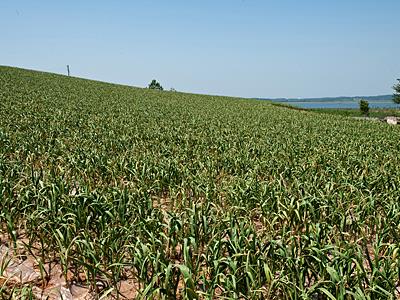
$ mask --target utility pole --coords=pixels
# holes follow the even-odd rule
[[[67,66],[67,71],[69,77],[70,75],[70,69],[68,64]]]

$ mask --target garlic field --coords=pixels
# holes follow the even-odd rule
[[[0,262],[0,299],[30,299],[38,296],[36,291],[51,288],[51,265],[61,270],[66,289],[75,284],[85,288],[93,299],[242,299],[391,299],[399,296],[400,262],[400,129],[386,124],[357,120],[276,106],[267,101],[156,91],[0,66],[0,243],[12,252]],[[8,257],[21,261],[34,260],[34,269],[40,276],[35,281],[17,282],[6,277]],[[121,282],[128,282],[130,286],[121,292]]]

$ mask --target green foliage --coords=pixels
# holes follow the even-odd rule
[[[398,83],[394,85],[393,89],[394,89],[393,101],[398,104],[400,104],[400,79],[398,79]]]
[[[153,79],[149,85],[148,87],[149,89],[160,90],[161,90],[162,92],[163,88],[159,82],[154,79]]]
[[[356,109],[338,109],[323,108],[319,109],[312,109],[308,110],[310,111],[327,114],[331,114],[339,116],[348,117],[358,117],[360,112]],[[382,119],[388,116],[395,116],[400,117],[400,112],[399,110],[395,108],[391,109],[385,108],[375,108],[369,110],[369,117],[380,118]]]
[[[60,264],[66,277],[83,285],[89,285],[100,295],[119,287],[118,281],[130,279],[138,283],[139,299],[197,299],[388,299],[397,297],[400,242],[399,232],[400,216],[400,183],[399,128],[375,122],[362,122],[337,116],[289,109],[272,105],[268,102],[178,93],[156,93],[152,91],[0,66],[0,239],[7,235],[8,244],[23,239],[26,252],[35,254],[38,261]]]
[[[362,114],[367,116],[369,113],[369,102],[365,100],[361,100],[360,99],[359,104],[360,111]]]

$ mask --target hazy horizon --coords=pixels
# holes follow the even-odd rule
[[[167,3],[160,1],[111,2],[97,1],[54,3],[50,1],[31,2],[25,1],[6,1],[0,4],[0,19],[2,42],[0,49],[0,65],[4,65],[57,73],[66,75],[66,64],[71,65],[71,75],[101,81],[144,87],[154,78],[161,82],[165,89],[173,88],[185,92],[253,98],[318,98],[322,97],[387,95],[392,93],[391,87],[400,76],[400,41],[396,39],[400,21],[396,14],[400,9],[400,2],[393,0],[376,1],[366,0],[325,2],[319,1],[251,1],[247,0],[190,2],[174,1]]]

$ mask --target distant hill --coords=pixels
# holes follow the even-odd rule
[[[337,97],[333,97],[311,98],[275,98],[271,99],[263,98],[257,98],[260,99],[267,100],[271,100],[277,102],[331,102],[339,102],[346,101],[344,102],[355,101],[359,101],[360,99],[364,99],[368,101],[391,101],[393,96],[391,95],[378,95],[376,96],[355,96],[351,97],[347,96]]]

